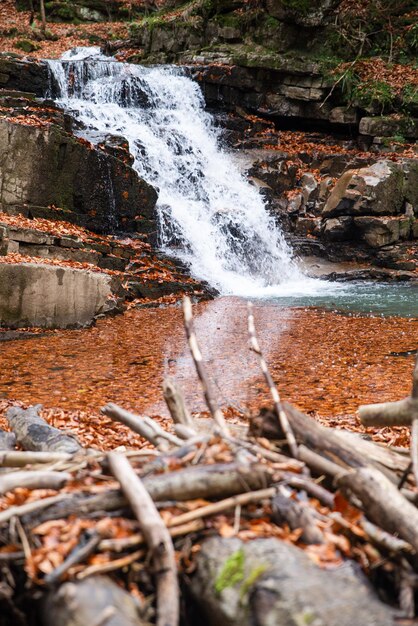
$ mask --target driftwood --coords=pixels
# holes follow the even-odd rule
[[[279,393],[269,371],[268,367],[261,350],[256,333],[252,305],[248,302],[248,329],[250,340],[251,348],[257,356],[259,361],[260,366],[272,397],[275,411],[280,424],[281,429],[285,437],[292,455],[294,458],[298,458],[298,450],[297,443],[284,406],[281,402]]]
[[[93,553],[100,542],[102,538],[100,534],[94,531],[93,533],[84,535],[81,542],[70,553],[60,566],[59,566],[52,572],[45,577],[44,582],[48,585],[53,585],[60,581],[69,569],[74,565],[84,561],[89,555]]]
[[[359,406],[359,416],[361,421],[364,426],[406,426],[411,425],[414,420],[418,419],[418,355],[417,357],[413,373],[413,379],[411,395],[406,398],[399,401],[366,405]]]
[[[129,412],[111,402],[101,409],[101,412],[113,420],[121,422],[138,434],[145,438],[157,447],[163,450],[167,450],[167,442],[177,446],[182,446],[184,442],[176,436],[166,431],[154,420],[146,416],[142,417]]]
[[[125,494],[136,517],[151,553],[156,580],[157,602],[157,609],[156,626],[178,626],[179,620],[179,592],[177,572],[174,549],[171,538],[164,523],[155,506],[150,495],[142,482],[137,476],[129,462],[123,455],[113,452],[108,454],[108,459],[111,470],[115,477],[120,483],[122,489]]]
[[[62,472],[48,471],[20,471],[6,474],[0,476],[0,494],[3,494],[9,491],[12,491],[17,488],[40,489],[53,489],[57,490],[64,486],[71,478],[70,474]]]
[[[263,488],[271,484],[273,477],[272,473],[262,465],[216,464],[205,466],[197,466],[162,475],[150,476],[143,479],[144,485],[154,501],[164,501],[168,500],[185,501],[198,498],[211,499],[223,498],[248,491],[252,491]],[[52,519],[58,519],[70,515],[87,516],[95,512],[111,511],[126,508],[127,500],[117,488],[97,494],[91,495],[78,494],[70,495],[63,495],[57,504],[40,513],[36,510],[36,517],[31,519],[25,518],[25,523],[30,526]],[[19,516],[28,514],[24,509],[22,514],[17,506],[14,514]],[[0,523],[5,512],[0,513]]]
[[[294,433],[298,442],[302,443],[307,447],[317,452],[319,451],[336,464],[345,467],[364,467],[368,461],[354,449],[352,444],[340,437],[331,429],[323,427],[288,403],[284,402],[285,411]],[[274,439],[283,439],[283,434],[275,413],[265,410],[251,420],[250,430],[253,435]]]
[[[36,405],[25,410],[18,407],[12,407],[7,411],[6,416],[10,427],[15,434],[18,443],[26,450],[39,451],[62,452],[70,454],[74,454],[80,451],[82,447],[74,436],[62,432],[62,431],[51,426],[43,419],[38,415],[43,405]]]
[[[14,451],[6,452],[0,451],[0,467],[24,467],[29,465],[46,464],[70,461],[73,455],[60,452],[44,452],[22,451]]]
[[[373,522],[389,533],[397,535],[412,546],[418,552],[418,509],[408,501],[390,481],[380,472],[376,469],[371,467],[363,467],[353,472],[347,473],[338,479],[338,485],[347,494],[353,493],[359,499],[368,518]]]
[[[302,529],[301,540],[307,544],[320,544],[324,542],[324,538],[316,519],[315,519],[309,506],[300,503],[292,499],[286,491],[282,488],[278,494],[272,499],[273,521],[281,526],[284,522],[288,524],[291,530]]]
[[[163,395],[174,423],[178,425],[182,425],[194,431],[194,422],[186,406],[183,394],[180,388],[174,379],[170,378],[166,378],[163,382]]]
[[[192,309],[190,298],[185,296],[183,300],[184,324],[189,347],[199,379],[201,383],[205,400],[211,415],[220,431],[224,435],[229,436],[229,429],[226,423],[222,412],[217,403],[211,383],[204,366],[202,356],[195,332],[193,320]]]
[[[140,626],[144,625],[138,616],[138,609],[137,605],[131,596],[108,578],[102,576],[89,578],[81,582],[69,582],[61,585],[59,589],[49,592],[43,610],[43,621],[46,626]]]
[[[16,437],[14,433],[12,433],[2,430],[0,430],[0,450],[13,450],[16,444]]]

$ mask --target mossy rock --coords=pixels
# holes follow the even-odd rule
[[[15,47],[16,47],[27,53],[30,53],[35,51],[39,49],[41,47],[32,41],[27,39],[23,39],[21,40],[20,40],[15,43]]]

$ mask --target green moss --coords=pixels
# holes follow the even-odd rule
[[[39,49],[39,46],[32,41],[26,39],[22,39],[15,43],[15,47],[27,53],[33,52]]]
[[[244,577],[244,568],[245,556],[243,550],[241,549],[232,554],[226,561],[221,570],[215,582],[215,591],[219,594],[224,590],[242,581]]]
[[[265,573],[268,568],[265,564],[261,564],[255,567],[254,568],[247,577],[243,583],[241,587],[240,594],[240,598],[243,599],[247,594],[255,582]]]

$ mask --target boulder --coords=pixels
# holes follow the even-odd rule
[[[353,235],[353,218],[350,216],[341,216],[339,217],[332,218],[325,220],[322,232],[323,238],[326,240],[335,242],[338,241],[344,241],[352,239]]]
[[[119,230],[128,232],[139,231],[144,232],[155,231],[155,206],[157,194],[153,187],[140,178],[130,165],[110,154],[94,148],[92,144],[69,134],[62,128],[53,124],[36,126],[17,123],[0,118],[0,209],[5,210],[11,206],[45,207],[47,212],[52,210],[52,215],[44,215],[53,219],[55,207],[62,209],[66,218],[99,233],[107,233]],[[71,214],[78,215],[78,220],[71,219]]]
[[[118,281],[109,275],[66,267],[59,267],[51,265],[32,263],[11,264],[0,263],[0,325],[12,328],[32,327],[55,328],[80,327],[90,324],[96,315],[107,312],[115,305],[111,297]]]
[[[0,87],[10,90],[17,90],[23,92],[29,92],[41,97],[47,93],[49,85],[49,71],[46,63],[35,61],[28,61],[24,59],[16,58],[9,56],[0,56]]]
[[[378,248],[398,241],[400,239],[407,239],[411,232],[411,219],[407,217],[388,217],[362,216],[354,218],[354,223],[356,235],[370,246],[374,248]]]
[[[366,626],[392,626],[395,612],[379,600],[355,564],[348,562],[341,566],[325,570],[314,565],[302,550],[275,538],[254,540],[245,543],[236,538],[228,539],[214,537],[205,541],[197,558],[197,568],[191,579],[190,586],[191,592],[210,626],[295,626],[305,624],[324,626],[352,626],[357,623]]]
[[[359,132],[364,135],[383,137],[389,137],[400,136],[406,138],[418,138],[418,120],[408,117],[396,116],[396,118],[388,116],[382,116],[378,117],[363,117],[360,121],[359,128]]]
[[[323,212],[323,217],[332,217],[340,215],[388,215],[400,213],[403,203],[404,172],[401,164],[383,160],[368,167],[355,170],[349,170],[343,174],[337,182],[326,203]]]

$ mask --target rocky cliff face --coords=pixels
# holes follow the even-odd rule
[[[156,191],[136,174],[130,165],[128,151],[122,140],[106,137],[98,148],[71,132],[71,119],[49,102],[36,101],[29,93],[8,90],[0,91],[0,209],[7,212],[16,211],[29,215],[55,219],[60,217],[100,233],[120,231],[137,232],[148,235],[156,230],[154,209],[157,197]],[[6,86],[21,87],[20,79],[23,74],[23,84],[33,91],[43,88],[46,94],[48,82],[47,67],[41,64],[0,59],[0,75],[7,76]],[[30,76],[35,76],[32,84]]]

